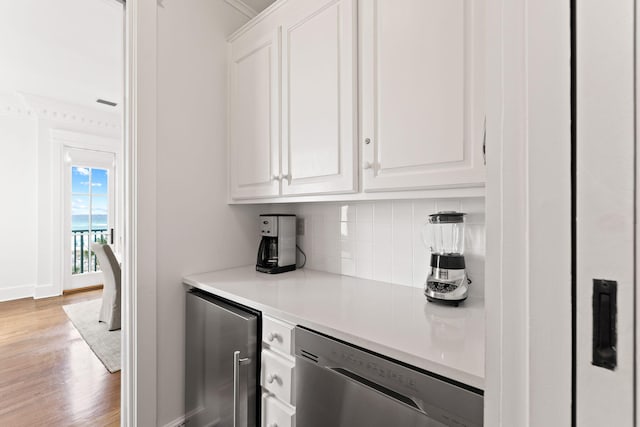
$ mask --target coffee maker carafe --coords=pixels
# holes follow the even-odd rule
[[[428,234],[428,244],[431,250],[429,274],[425,284],[425,296],[429,302],[439,302],[456,306],[467,298],[469,281],[466,275],[464,254],[465,228],[464,213],[452,211],[444,211],[429,215]]]
[[[256,265],[256,271],[273,274],[296,270],[296,216],[285,214],[264,214],[260,216],[261,240],[259,246]]]

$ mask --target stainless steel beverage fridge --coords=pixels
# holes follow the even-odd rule
[[[200,291],[192,290],[187,293],[186,304],[186,370],[185,413],[186,425],[190,427],[208,426],[227,427],[254,427],[258,426],[259,410],[258,371],[260,364],[259,359],[258,338],[260,331],[260,313],[256,311],[227,302]]]

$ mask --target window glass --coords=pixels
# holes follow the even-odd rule
[[[90,203],[89,204],[90,199],[89,196],[79,195],[74,194],[72,197],[72,230],[76,231],[79,230],[88,230],[90,223],[89,207]]]
[[[72,166],[72,193],[78,193],[89,194],[89,184],[90,182],[91,168]]]
[[[104,169],[91,168],[91,190],[92,194],[102,194],[106,195],[108,191],[108,170]]]

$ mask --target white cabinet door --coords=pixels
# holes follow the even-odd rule
[[[485,180],[483,152],[484,114],[484,61],[483,0],[369,0],[360,3],[362,109],[363,185],[365,191],[410,189],[482,185]]]
[[[286,195],[352,192],[356,190],[356,132],[357,128],[356,101],[356,25],[355,0],[309,0],[289,2],[286,6],[282,36],[282,47],[283,75],[282,98],[283,166],[282,193]]]
[[[258,25],[231,43],[230,48],[229,75],[229,174],[231,198],[236,199],[258,198],[279,195],[280,187],[278,178],[280,173],[279,108],[279,30],[269,29]]]

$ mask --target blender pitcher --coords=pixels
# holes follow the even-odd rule
[[[464,213],[452,211],[444,211],[429,215],[425,242],[431,251],[429,273],[425,285],[425,296],[429,302],[439,302],[456,306],[467,298],[469,284],[467,279],[464,256],[465,228]]]

